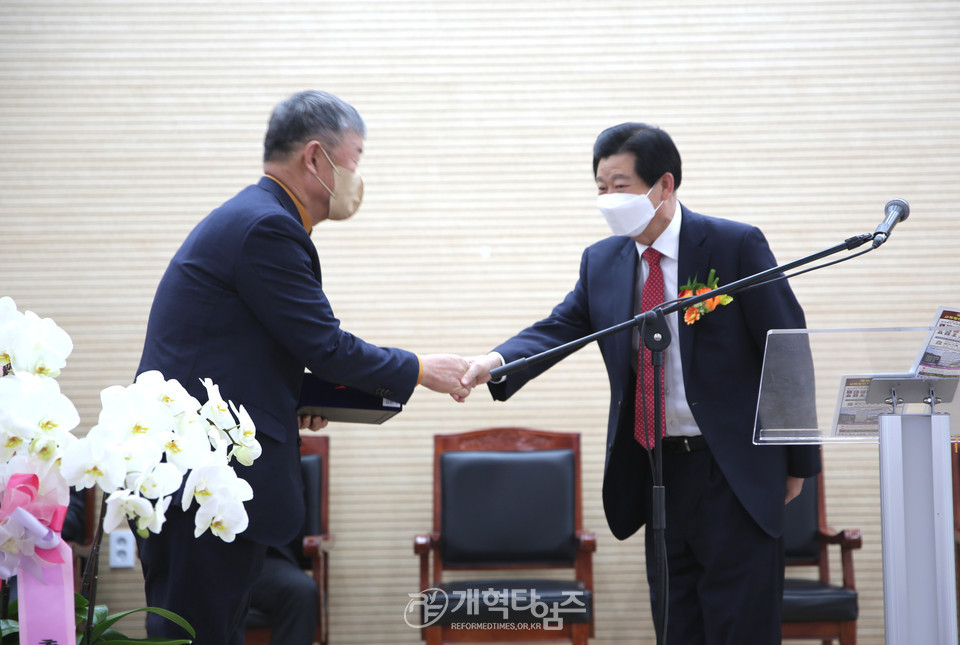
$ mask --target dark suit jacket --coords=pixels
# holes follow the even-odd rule
[[[376,347],[342,330],[322,289],[319,257],[291,199],[276,181],[265,177],[212,212],[196,226],[175,255],[160,282],[150,314],[139,371],[160,370],[167,379],[174,378],[202,402],[207,398],[199,379],[208,377],[218,384],[223,397],[245,406],[254,422],[263,451],[252,467],[236,466],[238,474],[252,484],[255,499],[245,504],[251,521],[243,537],[273,546],[288,543],[302,526],[304,514],[296,410],[304,366],[323,378],[405,403],[414,391],[419,370],[418,357],[404,350]]]
[[[692,325],[680,321],[678,339],[687,401],[713,456],[742,504],[761,528],[775,538],[781,535],[786,476],[808,477],[820,471],[816,447],[754,446],[752,440],[766,333],[771,329],[804,328],[803,312],[785,280],[738,294],[732,303],[718,308]],[[583,253],[578,284],[549,316],[496,348],[508,362],[537,353],[632,318],[638,255],[633,239],[612,236],[587,248]],[[620,332],[597,341],[608,373],[611,393],[607,430],[607,451],[603,490],[604,509],[614,536],[624,540],[642,526],[650,497],[650,465],[633,437],[636,357],[629,332]],[[682,207],[678,276],[679,284],[698,275],[702,282],[714,268],[722,286],[777,265],[762,233],[755,226],[703,216]],[[506,400],[527,382],[557,362],[557,358],[508,377],[505,382],[489,386],[495,399]]]

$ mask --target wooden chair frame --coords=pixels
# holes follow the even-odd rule
[[[802,566],[816,566],[818,570],[818,578],[821,583],[830,582],[829,549],[830,545],[838,545],[840,549],[843,588],[856,591],[853,558],[853,550],[862,548],[862,537],[859,529],[845,529],[837,532],[826,523],[826,499],[824,487],[824,477],[822,472],[817,475],[818,489],[817,493],[819,556],[808,561],[795,560],[787,562],[787,567]],[[825,645],[838,638],[842,645],[856,645],[857,635],[857,620],[847,621],[792,622],[782,622],[782,639],[822,639]]]
[[[578,551],[573,568],[577,580],[583,583],[585,590],[593,591],[592,553],[596,550],[596,534],[583,530],[580,437],[579,433],[557,432],[511,427],[501,427],[454,434],[434,435],[433,532],[414,537],[414,553],[420,557],[420,589],[425,590],[443,581],[444,570],[456,570],[562,568],[555,565],[477,566],[444,566],[440,551],[442,518],[441,513],[441,460],[443,453],[451,451],[530,451],[568,449],[573,452],[575,485],[575,529],[578,542]],[[594,619],[590,623],[578,624],[565,623],[561,631],[527,631],[523,632],[504,630],[457,629],[436,625],[424,628],[421,637],[430,645],[438,645],[444,642],[479,642],[529,640],[569,640],[577,645],[585,645],[589,637],[594,637]]]

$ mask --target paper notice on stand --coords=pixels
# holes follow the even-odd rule
[[[877,434],[879,430],[879,415],[892,412],[892,404],[867,403],[867,393],[873,379],[884,375],[873,375],[842,375],[841,382],[833,422],[833,436],[851,436]],[[901,375],[908,378],[912,375]]]
[[[942,377],[940,378],[960,377],[960,307],[940,307],[936,318],[922,348],[913,365],[912,370],[917,376]]]

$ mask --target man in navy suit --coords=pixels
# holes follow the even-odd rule
[[[264,143],[264,177],[216,209],[196,226],[176,253],[159,284],[149,319],[139,371],[158,370],[168,379],[174,378],[202,402],[207,397],[199,379],[210,377],[225,398],[245,407],[255,424],[263,454],[249,467],[235,465],[238,474],[251,484],[255,497],[246,504],[250,526],[229,544],[207,532],[195,540],[193,511],[181,512],[178,499],[171,504],[162,532],[139,541],[148,604],[179,613],[196,629],[198,645],[241,644],[251,586],[259,573],[268,545],[285,545],[299,532],[304,516],[296,406],[305,367],[324,379],[405,403],[418,383],[461,400],[470,392],[459,383],[468,364],[458,356],[439,354],[420,357],[408,351],[371,345],[343,330],[323,291],[318,253],[309,236],[313,227],[326,219],[345,219],[355,213],[362,197],[362,183],[357,172],[366,126],[354,107],[327,93],[307,90],[279,104],[272,113]],[[147,626],[150,637],[185,637],[182,630],[162,617],[150,613]],[[315,431],[327,422],[314,416],[299,422]]]
[[[804,314],[785,280],[740,294],[697,319],[692,310],[686,321],[673,314],[666,317],[674,340],[664,353],[665,431],[663,442],[663,473],[666,496],[666,542],[669,582],[666,642],[681,645],[761,645],[780,642],[780,614],[784,568],[782,537],[783,505],[799,493],[804,479],[819,472],[817,447],[753,446],[754,420],[767,330],[805,327]],[[535,354],[630,319],[642,310],[644,284],[649,280],[665,292],[648,291],[654,302],[672,301],[687,281],[706,283],[712,269],[723,285],[777,265],[763,235],[756,227],[697,214],[678,202],[681,173],[680,155],[667,132],[643,124],[627,123],[604,130],[595,142],[593,166],[599,192],[598,205],[615,234],[585,249],[576,286],[547,318],[532,325],[484,356],[477,357],[462,382],[469,386],[489,381],[492,367]],[[656,595],[651,516],[651,458],[640,438],[656,430],[643,411],[654,408],[638,392],[638,332],[614,334],[598,341],[611,387],[603,494],[604,510],[612,533],[622,541],[646,524],[646,562],[652,597]],[[559,357],[487,384],[496,400],[506,400],[532,379],[559,361]]]

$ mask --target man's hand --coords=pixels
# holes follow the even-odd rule
[[[470,364],[469,368],[462,378],[461,383],[464,387],[468,387],[472,388],[486,383],[491,379],[490,371],[495,368],[502,366],[503,363],[500,355],[496,353],[488,353],[490,354],[472,357],[468,359]]]
[[[421,384],[431,390],[442,393],[447,393],[459,402],[465,401],[472,388],[462,384],[461,380],[468,367],[467,361],[458,355],[448,354],[434,354],[421,357],[423,365],[423,376]]]
[[[785,504],[788,503],[798,496],[801,492],[804,481],[804,479],[802,478],[787,476],[786,485],[786,495]]]
[[[303,415],[299,417],[299,429],[308,429],[312,431],[317,431],[327,426],[328,422],[328,419],[323,417],[317,416]]]

